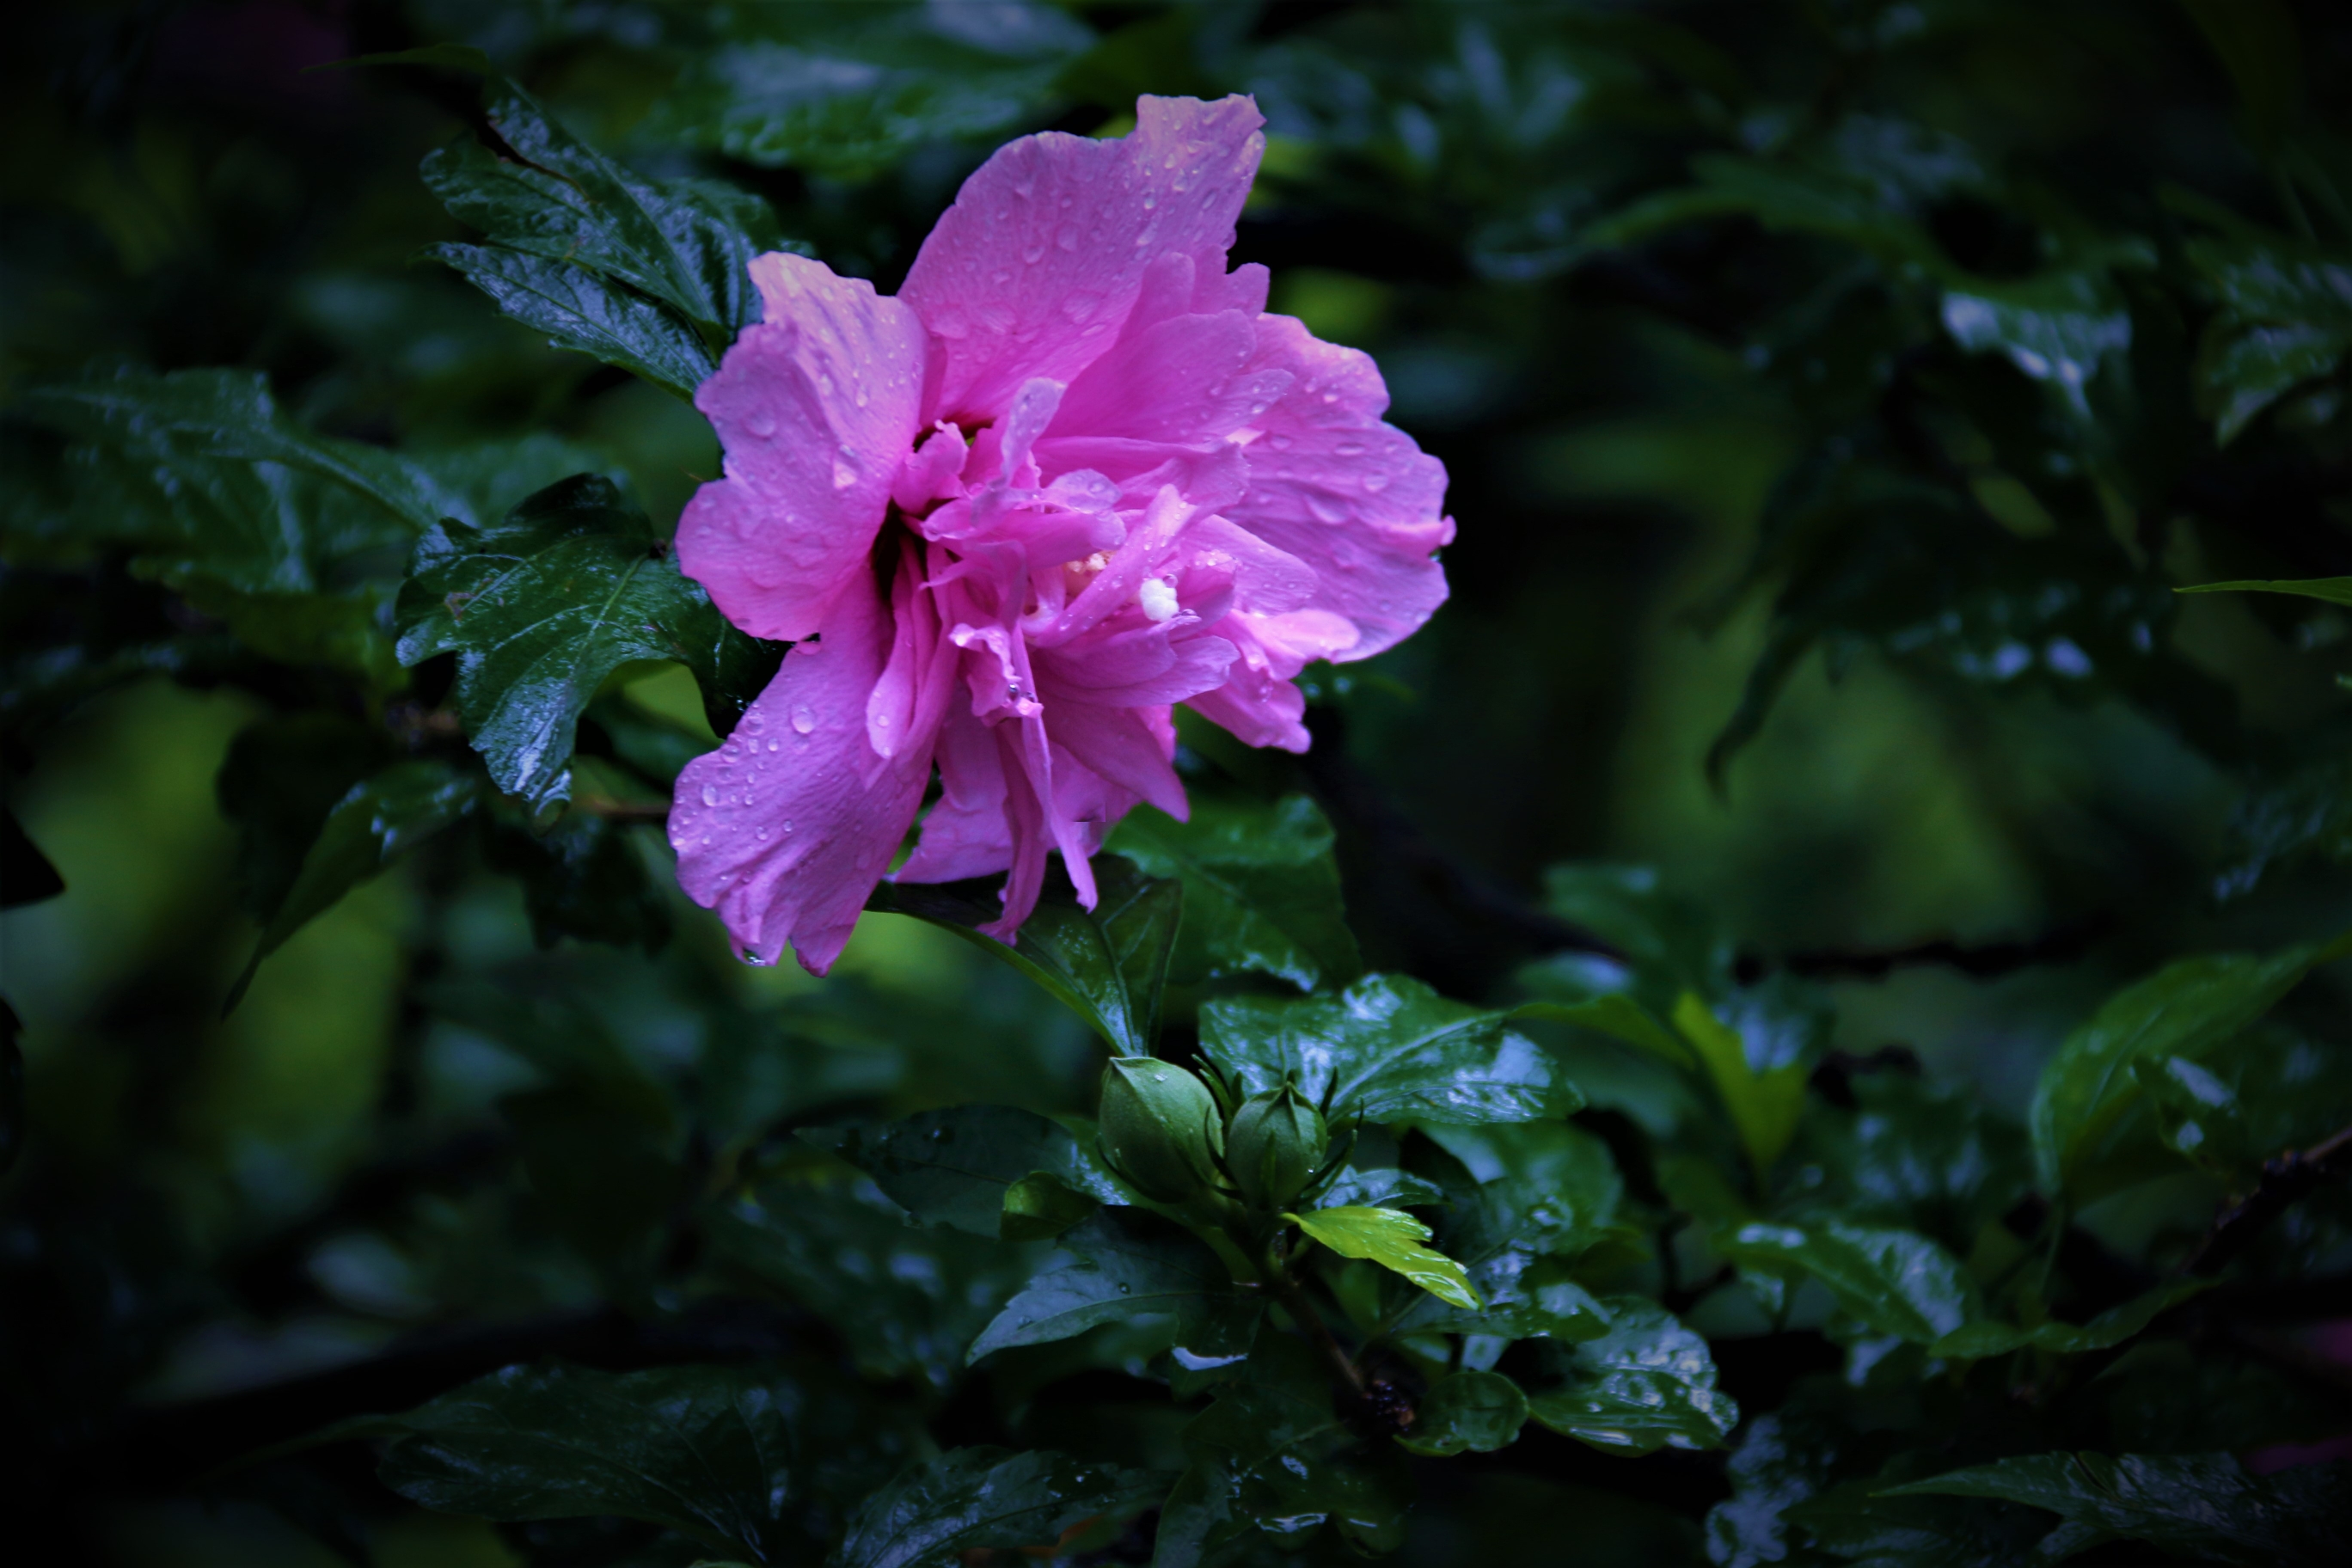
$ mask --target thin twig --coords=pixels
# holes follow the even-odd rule
[[[2266,1163],[2254,1190],[2221,1209],[2203,1242],[2184,1267],[2184,1273],[2210,1277],[2224,1269],[2258,1235],[2289,1207],[2328,1181],[2352,1173],[2352,1127],[2347,1127],[2305,1151],[2290,1150]]]

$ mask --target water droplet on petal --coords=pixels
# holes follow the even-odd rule
[[[792,727],[797,732],[803,735],[811,733],[816,726],[816,717],[811,708],[803,704],[795,707],[791,717]]]
[[[719,802],[719,792],[712,785],[705,784],[700,792],[702,803],[707,806],[717,806]]]

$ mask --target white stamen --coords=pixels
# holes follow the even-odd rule
[[[1178,607],[1177,593],[1173,585],[1161,579],[1150,578],[1145,580],[1139,588],[1138,601],[1146,617],[1155,623],[1165,622],[1176,614]]]

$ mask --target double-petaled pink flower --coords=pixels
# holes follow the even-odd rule
[[[747,633],[796,645],[724,746],[685,769],[669,824],[684,888],[718,912],[749,957],[774,963],[788,942],[812,973],[828,969],[919,812],[936,764],[941,788],[898,879],[932,882],[1009,871],[994,935],[1009,941],[1037,901],[1048,854],[1057,848],[1082,901],[1095,898],[1088,857],[1138,801],[1184,816],[1170,707],[1181,701],[1251,744],[1306,750],[1302,696],[1290,679],[1310,660],[1369,658],[1420,626],[1446,595],[1433,552],[1450,541],[1443,467],[1381,419],[1387,391],[1366,354],[1315,340],[1297,320],[1265,313],[1266,270],[1224,263],[1264,143],[1255,104],[1238,96],[1217,102],[1142,98],[1135,132],[1116,142],[1044,133],[1003,146],[971,178],[927,240],[896,299],[794,255],[768,254],[751,264],[765,309],[696,396],[724,442],[726,476],[698,491],[677,533],[679,563]]]

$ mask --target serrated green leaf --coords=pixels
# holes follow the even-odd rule
[[[1166,1478],[1110,1465],[1087,1464],[1050,1452],[1013,1453],[1001,1448],[979,1447],[953,1450],[901,1475],[861,1507],[839,1549],[826,1561],[835,1568],[933,1568],[968,1552],[1052,1548],[1073,1528],[1095,1517],[1137,1510],[1164,1488]]]
[[[2099,1194],[2082,1185],[2126,1109],[2141,1093],[2132,1065],[2142,1059],[2179,1057],[2194,1062],[2258,1020],[2299,984],[2314,965],[2336,957],[2350,940],[2300,946],[2273,955],[2210,954],[2179,961],[2116,994],[2066,1040],[2042,1070],[2029,1119],[2043,1189],[2081,1204]]]
[[[1801,1225],[1765,1223],[1747,1224],[1716,1238],[1717,1248],[1739,1267],[1782,1278],[1807,1275],[1827,1287],[1842,1310],[1875,1331],[1929,1345],[1980,1317],[1982,1308],[1973,1281],[1958,1259],[1933,1239],[1901,1228],[1860,1226],[1832,1218]]]
[[[676,659],[693,671],[718,719],[731,700],[723,694],[751,642],[725,621],[699,585],[682,576],[649,522],[602,476],[582,475],[541,491],[488,529],[436,528],[419,546],[414,576],[399,597],[400,658],[410,666],[446,652],[457,655],[457,709],[499,788],[537,809],[570,795],[570,762],[578,720],[608,676],[633,660]]]
[[[1236,997],[1214,1000],[1201,1008],[1202,1049],[1249,1095],[1294,1080],[1308,1100],[1327,1105],[1335,1125],[1357,1116],[1374,1121],[1417,1118],[1456,1123],[1527,1121],[1576,1110],[1582,1100],[1532,1043],[1507,1028],[1507,1015],[1445,1000],[1417,979],[1375,974],[1361,979],[1339,995],[1285,1000]]]
[[[759,319],[759,300],[745,271],[751,258],[783,245],[772,211],[759,196],[710,180],[648,180],[594,151],[551,120],[537,101],[509,80],[492,84],[486,94],[485,119],[519,162],[469,141],[428,154],[419,173],[453,216],[509,249],[593,270],[672,308],[688,321],[707,323],[731,335]]]
[[[1341,1206],[1314,1211],[1306,1215],[1286,1214],[1306,1235],[1344,1257],[1372,1261],[1399,1274],[1443,1301],[1474,1311],[1482,1305],[1461,1264],[1424,1246],[1433,1234],[1429,1226],[1400,1210],[1372,1207]]]
[[[1451,1373],[1433,1383],[1417,1404],[1412,1426],[1396,1440],[1412,1452],[1435,1458],[1501,1449],[1516,1440],[1528,1415],[1528,1401],[1515,1383],[1495,1373],[1472,1370]]]
[[[1558,1381],[1529,1394],[1530,1415],[1548,1427],[1608,1453],[1637,1458],[1663,1447],[1704,1448],[1719,1446],[1738,1421],[1737,1403],[1717,1390],[1717,1370],[1704,1341],[1656,1303],[1641,1297],[1603,1298],[1612,1326],[1607,1333],[1568,1348],[1555,1345],[1549,1353]]]
[[[395,764],[352,787],[331,811],[303,857],[300,868],[265,928],[253,955],[230,989],[223,1011],[235,1009],[262,962],[311,920],[337,903],[350,889],[374,877],[421,843],[472,814],[481,799],[479,779],[436,761],[411,761]]]
[[[1190,822],[1181,823],[1147,805],[1129,813],[1106,842],[1106,849],[1131,860],[1147,875],[1182,881],[1185,908],[1171,973],[1181,984],[1244,973],[1270,974],[1307,991],[1355,980],[1362,965],[1345,920],[1330,826],[1310,798],[1293,795],[1271,805],[1224,799],[1195,791]]]
[[[502,247],[446,243],[429,247],[426,253],[458,271],[520,324],[545,334],[551,347],[580,353],[626,370],[687,399],[717,368],[717,356],[692,325],[669,309],[585,268]]]
[[[807,1559],[837,1536],[850,1508],[868,1496],[908,1454],[902,1431],[832,1375],[812,1367],[688,1366],[617,1374],[559,1366],[509,1368],[398,1416],[373,1419],[371,1428],[395,1436],[378,1470],[392,1489],[430,1509],[508,1521],[615,1515],[661,1524],[714,1549],[759,1563]]]
[[[795,1136],[814,1146],[826,1149],[865,1172],[899,1205],[926,1224],[947,1226],[982,1237],[999,1237],[1006,1217],[1015,1211],[1014,1190],[1034,1173],[1044,1173],[1088,1204],[1126,1202],[1118,1186],[1090,1152],[1059,1124],[1033,1112],[1005,1106],[974,1105],[927,1111],[884,1125],[801,1129]]]
[[[2230,1454],[2122,1455],[2059,1452],[2016,1457],[1883,1489],[1887,1497],[1941,1495],[2001,1500],[2056,1512],[2065,1521],[2042,1543],[2038,1555],[2055,1561],[2108,1541],[2138,1541],[2170,1554],[2231,1564],[2324,1564],[2341,1555],[2343,1521],[2352,1515],[2352,1481],[2341,1466],[2311,1466],[2264,1478],[2251,1474]]]
[[[963,1371],[966,1348],[1020,1288],[1034,1260],[1034,1252],[1004,1247],[944,1228],[909,1226],[896,1205],[869,1183],[823,1188],[775,1182],[726,1205],[705,1211],[705,1233],[719,1260],[783,1290],[841,1333],[861,1374],[884,1381],[914,1377],[945,1392]]]
[[[1168,967],[1181,915],[1182,884],[1150,879],[1117,859],[1103,858],[1094,868],[1099,900],[1094,910],[1084,910],[1068,894],[1044,897],[1010,946],[978,930],[1003,913],[992,892],[960,887],[885,883],[877,889],[866,908],[913,916],[950,931],[1034,981],[1087,1023],[1118,1056],[1150,1056],[1154,1050]]]
[[[1147,1212],[1130,1208],[1105,1208],[1061,1237],[1064,1251],[1010,1301],[972,1344],[967,1360],[974,1362],[999,1349],[1065,1340],[1102,1324],[1150,1314],[1178,1314],[1204,1310],[1210,1300],[1231,1294],[1232,1279],[1213,1253],[1182,1229]]]

